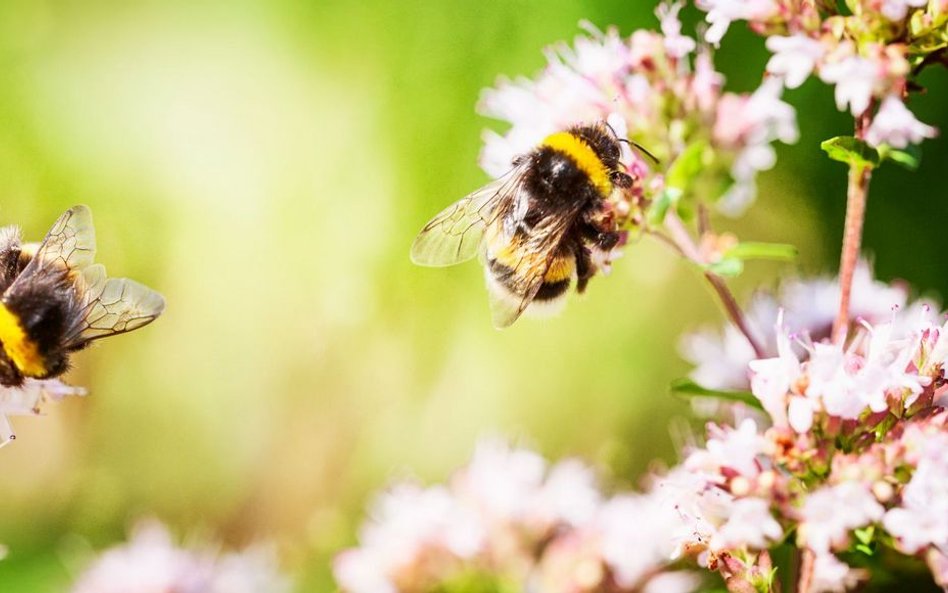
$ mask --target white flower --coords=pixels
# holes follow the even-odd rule
[[[887,18],[892,21],[900,21],[905,18],[910,7],[916,8],[925,6],[929,0],[882,0],[881,13]]]
[[[539,455],[529,450],[512,448],[501,439],[487,439],[478,442],[471,462],[456,475],[452,483],[452,489],[460,497],[486,516],[503,521],[517,521],[523,519],[532,512],[546,472],[546,461]]]
[[[336,556],[333,561],[332,567],[334,578],[342,590],[351,593],[398,593],[398,589],[391,579],[388,573],[389,567],[383,555],[371,548],[352,548],[344,551]]]
[[[758,433],[756,422],[749,418],[743,421],[738,428],[710,426],[711,436],[703,449],[699,449],[691,453],[685,462],[685,467],[691,470],[706,472],[710,474],[719,473],[722,468],[729,468],[746,477],[756,476],[761,471],[756,458],[767,448],[767,440]]]
[[[642,593],[691,593],[695,591],[699,591],[703,581],[700,575],[694,572],[682,571],[677,571],[673,572],[666,572],[651,578],[642,589]]]
[[[213,561],[211,557],[190,552],[175,546],[168,531],[158,523],[150,522],[140,525],[135,529],[129,542],[104,552],[78,580],[72,589],[72,593],[164,593],[171,591],[178,593],[204,593],[209,591],[213,576]]]
[[[288,593],[292,584],[278,569],[274,550],[268,547],[255,547],[236,553],[219,554],[208,549],[186,549],[175,545],[169,531],[157,521],[145,521],[135,527],[128,543],[106,550],[79,578],[71,591],[77,593]],[[380,589],[372,593],[383,593]]]
[[[675,468],[659,481],[654,491],[655,495],[661,497],[662,507],[673,509],[676,516],[674,527],[664,538],[675,544],[671,558],[676,558],[693,545],[706,546],[714,538],[719,526],[730,516],[734,501],[734,496],[714,484],[715,477],[700,470],[682,465]]]
[[[766,549],[769,542],[777,541],[782,537],[783,531],[780,525],[771,514],[768,501],[758,498],[746,498],[736,500],[732,506],[727,520],[718,530],[711,539],[710,548],[717,550],[725,550],[738,548],[745,546],[756,549]]]
[[[934,138],[937,134],[937,130],[933,127],[918,121],[912,113],[899,98],[893,95],[889,95],[885,99],[866,133],[866,141],[873,146],[884,144],[897,148],[904,148],[910,144],[917,144],[926,138]]]
[[[797,88],[806,80],[826,51],[824,46],[820,41],[803,34],[797,34],[789,37],[781,36],[772,36],[767,39],[766,46],[774,54],[767,63],[766,70],[775,75],[782,77],[785,85],[789,88]]]
[[[811,585],[808,593],[842,593],[856,586],[862,578],[862,572],[854,569],[839,560],[832,553],[817,554],[814,561]]]
[[[786,143],[794,143],[798,138],[795,111],[792,106],[781,100],[782,86],[779,80],[769,78],[750,96],[726,94],[721,98],[713,131],[715,140],[726,146],[742,146],[731,167],[731,174],[735,181],[731,189],[734,193],[729,193],[722,198],[719,209],[727,215],[739,215],[753,199],[756,188],[753,182],[757,172],[771,168],[776,163],[776,154],[771,144],[776,140]]]
[[[788,424],[794,431],[801,434],[809,431],[812,427],[814,418],[814,414],[818,411],[815,402],[808,398],[800,396],[790,396],[787,413]]]
[[[827,553],[836,545],[842,544],[846,539],[850,531],[881,519],[885,511],[865,485],[855,482],[845,482],[834,486],[825,486],[808,495],[801,510],[802,519],[799,534],[802,543],[819,555]]]
[[[932,439],[928,437],[929,442],[924,443],[925,450],[910,481],[904,488],[902,494],[902,506],[887,511],[883,524],[888,532],[899,539],[900,546],[908,553],[915,553],[929,545],[948,547],[948,452],[944,448],[946,439]]]
[[[824,82],[836,84],[835,95],[838,110],[844,110],[848,104],[852,114],[858,117],[866,111],[873,95],[882,85],[883,70],[881,66],[868,58],[853,55],[844,58],[840,61],[824,64],[820,70],[820,77]]]
[[[773,0],[698,0],[697,4],[699,8],[708,12],[706,19],[711,25],[706,33],[705,40],[717,46],[732,22],[738,20],[758,20],[767,18],[776,12],[777,6]]]
[[[679,2],[660,4],[655,13],[659,17],[664,38],[665,49],[668,55],[675,58],[683,58],[695,49],[696,43],[694,39],[681,35],[681,22],[678,15],[683,5]]]
[[[728,390],[739,390],[746,389],[748,384],[748,363],[755,359],[755,353],[745,336],[734,325],[728,324],[724,328],[722,337],[710,331],[704,331],[688,334],[682,339],[680,350],[685,358],[696,365],[690,376],[696,383],[709,389]]]
[[[669,536],[679,521],[674,508],[663,500],[663,492],[641,495],[628,494],[616,496],[604,504],[596,520],[596,528],[599,535],[602,559],[613,572],[616,581],[623,589],[635,587],[643,577],[667,562],[674,549],[674,545]]]
[[[401,484],[384,493],[376,502],[371,514],[373,521],[362,528],[361,539],[365,545],[389,549],[394,561],[410,563],[428,547],[443,548],[460,557],[470,557],[478,551],[482,543],[483,533],[479,521],[471,512],[461,507],[445,487],[437,486],[423,489],[415,484]]]
[[[595,474],[587,465],[575,459],[558,462],[551,470],[545,482],[538,492],[530,514],[531,518],[530,522],[541,528],[551,528],[561,524],[577,527],[590,521],[599,508],[600,496],[596,484]]]
[[[793,382],[801,375],[801,365],[791,347],[789,337],[783,328],[783,317],[781,312],[778,316],[776,325],[777,347],[778,355],[774,358],[755,360],[748,365],[753,374],[751,380],[751,391],[760,401],[765,410],[770,416],[775,426],[781,427],[787,425],[787,395]]]
[[[7,387],[0,387],[0,446],[6,445],[16,438],[8,417],[16,415],[41,415],[45,404],[50,401],[58,401],[70,396],[86,396],[86,390],[80,387],[69,386],[55,379],[47,380],[26,379],[23,385],[19,388]]]
[[[258,546],[239,552],[225,554],[217,560],[211,585],[207,593],[290,593],[292,584],[289,579],[278,571],[275,551],[272,547]]]

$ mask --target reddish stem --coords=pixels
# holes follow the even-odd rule
[[[847,203],[842,250],[841,254],[839,279],[840,287],[840,302],[837,316],[833,325],[832,338],[835,343],[843,343],[846,339],[850,322],[850,307],[852,283],[859,256],[871,168],[861,164],[852,164],[849,171],[847,195]],[[856,121],[855,134],[856,138],[862,140],[871,121],[872,104]]]
[[[764,358],[766,354],[751,332],[744,315],[736,300],[724,281],[720,276],[709,271],[705,271],[704,275],[717,294],[730,320],[743,334],[754,351],[757,359]],[[665,226],[670,234],[669,238],[661,234],[660,237],[674,246],[684,257],[701,266],[706,264],[701,253],[684,224],[675,212],[669,211],[665,220]]]
[[[802,552],[797,584],[797,593],[809,593],[812,585],[812,581],[814,570],[815,555],[810,549],[804,549]]]

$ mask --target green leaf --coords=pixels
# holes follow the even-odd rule
[[[795,259],[798,253],[797,249],[793,245],[772,243],[754,242],[742,242],[728,250],[725,254],[725,257],[731,257],[743,260],[761,259],[766,260],[787,261],[791,261]]]
[[[854,530],[854,534],[857,540],[863,544],[867,545],[872,542],[875,530],[875,526],[871,525],[867,527]]]
[[[724,257],[720,260],[706,265],[704,269],[720,276],[729,277],[735,277],[741,274],[744,268],[744,264],[742,259],[735,257]]]
[[[881,160],[890,160],[900,165],[909,170],[913,171],[917,169],[921,160],[921,148],[916,145],[911,145],[904,149],[896,149],[887,145],[883,145],[878,148]]]
[[[683,191],[677,188],[667,187],[651,205],[648,212],[647,217],[649,225],[654,227],[663,224],[666,215],[669,209],[679,202]]]
[[[683,191],[691,186],[694,180],[704,169],[705,153],[708,146],[707,141],[700,140],[688,145],[682,152],[670,165],[665,176],[665,187],[676,188]]]
[[[821,147],[831,159],[857,166],[876,168],[880,162],[880,156],[878,151],[863,141],[850,136],[838,136],[822,142]]]
[[[687,397],[709,397],[729,401],[743,403],[756,409],[763,410],[762,404],[752,393],[744,391],[729,391],[709,389],[697,384],[689,378],[681,378],[672,382],[670,386],[672,392]]]

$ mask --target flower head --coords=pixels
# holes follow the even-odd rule
[[[938,134],[936,129],[917,120],[911,112],[898,97],[891,95],[886,97],[866,133],[866,139],[869,144],[876,146],[887,144],[895,148],[904,148],[910,144],[917,144],[926,138],[933,138]]]
[[[216,554],[209,549],[199,550],[177,547],[166,527],[154,521],[139,523],[133,531],[129,542],[106,551],[82,574],[70,590],[74,593],[290,593],[289,581],[277,571],[272,553],[264,548],[251,549],[240,553]]]

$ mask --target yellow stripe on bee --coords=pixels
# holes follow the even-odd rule
[[[587,174],[593,184],[602,196],[608,196],[612,191],[612,184],[607,167],[589,145],[579,137],[569,132],[558,132],[547,137],[541,145],[566,154],[583,172]]]
[[[574,269],[574,261],[572,257],[558,257],[552,262],[544,276],[544,282],[551,283],[555,283],[570,279],[572,277]]]
[[[43,358],[39,352],[36,343],[28,337],[20,322],[19,318],[2,303],[0,303],[0,341],[7,356],[22,374],[31,377],[41,377],[45,375],[46,371]]]

